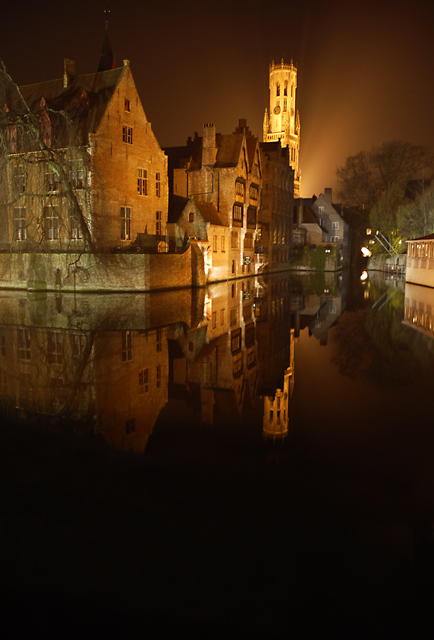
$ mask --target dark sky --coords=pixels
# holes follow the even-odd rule
[[[232,133],[240,118],[246,118],[251,130],[262,139],[263,112],[268,103],[268,65],[273,60],[293,61],[298,67],[298,107],[301,119],[301,151],[302,195],[309,196],[335,186],[335,167],[342,165],[348,155],[392,139],[434,146],[434,92],[432,85],[434,74],[434,3],[366,0],[362,3],[339,0],[257,1],[234,0],[174,2],[167,0],[144,2],[112,0],[109,31],[117,63],[129,58],[145,111],[161,146],[180,145],[206,122],[213,122],[220,133]],[[89,73],[97,69],[104,31],[104,2],[45,0],[38,2],[25,0],[2,7],[0,27],[0,55],[13,79],[20,85],[60,77],[63,72],[63,56],[77,60],[77,73]]]

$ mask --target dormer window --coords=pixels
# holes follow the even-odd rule
[[[130,100],[126,98],[125,97],[124,103],[124,107],[126,112],[130,112],[131,111],[130,106]]]

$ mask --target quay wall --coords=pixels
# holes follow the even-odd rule
[[[105,253],[31,252],[0,252],[0,289],[14,289],[32,291],[98,292],[143,292],[188,287],[198,287],[206,285],[204,272],[203,255],[196,246],[190,246],[183,254]]]

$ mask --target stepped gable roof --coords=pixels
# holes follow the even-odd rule
[[[256,150],[258,147],[258,142],[257,138],[256,138],[252,136],[246,138],[247,153],[249,165],[250,170],[253,167],[255,154]]]
[[[212,203],[199,202],[195,201],[195,203],[204,220],[209,223],[214,225],[218,225],[222,226],[223,223],[220,217],[214,204]]]
[[[214,167],[221,168],[233,167],[237,165],[239,161],[244,135],[242,134],[220,135],[220,134],[216,136],[216,140],[218,148],[216,161]]]
[[[247,125],[247,119],[240,119],[238,127],[235,130],[233,135],[240,134],[245,134],[246,139],[247,153],[249,165],[250,169],[253,165],[255,152],[258,146],[258,140],[252,133]]]
[[[84,144],[88,143],[88,134],[96,132],[106,108],[123,73],[125,66],[114,69],[85,75],[74,76],[65,89],[63,78],[29,85],[21,87],[21,93],[30,109],[34,113],[41,111],[41,100],[44,99],[48,110],[63,111],[69,116],[73,125],[73,131],[79,138],[78,143]],[[60,146],[62,141],[57,139],[55,146]]]

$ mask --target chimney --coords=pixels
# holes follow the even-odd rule
[[[203,131],[202,156],[202,165],[214,165],[216,157],[215,130],[215,126],[212,124],[204,124]]]
[[[63,88],[67,88],[71,81],[76,75],[76,61],[68,58],[64,58],[64,65]]]
[[[324,195],[329,202],[332,203],[332,188],[325,188]]]

